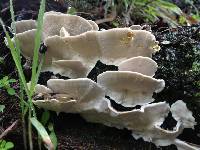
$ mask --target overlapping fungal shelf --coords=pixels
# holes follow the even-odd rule
[[[43,43],[47,46],[46,59],[43,67],[43,71],[49,70],[71,78],[67,80],[59,79],[49,79],[46,86],[38,84],[35,89],[35,97],[34,104],[40,107],[57,112],[78,113],[89,122],[101,123],[107,126],[114,127],[121,129],[125,128],[132,131],[132,136],[137,139],[141,137],[146,141],[152,142],[158,146],[166,146],[174,143],[180,150],[184,149],[191,150],[197,149],[197,147],[188,144],[176,138],[177,136],[181,134],[184,128],[193,128],[195,124],[195,120],[183,101],[178,101],[170,107],[166,102],[151,103],[155,100],[152,97],[153,93],[162,91],[165,85],[164,80],[153,78],[157,68],[156,62],[151,59],[152,54],[160,49],[154,36],[150,31],[141,30],[141,26],[133,26],[129,28],[117,28],[108,30],[100,31],[97,24],[91,20],[87,20],[78,16],[68,15],[55,12],[48,12],[44,15],[43,38]],[[16,23],[17,28],[16,35],[19,41],[21,49],[21,53],[28,58],[32,58],[34,46],[34,39],[36,31],[36,24],[34,20],[21,21]],[[107,71],[97,76],[97,82],[92,81],[86,77],[98,60],[109,65],[113,65],[118,66],[119,71]],[[177,123],[173,130],[169,131],[160,127],[170,111]],[[110,100],[105,97],[108,96],[117,103],[125,107],[133,107],[137,105],[141,105],[141,109],[134,109],[130,111],[118,111],[112,107]],[[185,114],[182,115],[181,111]]]

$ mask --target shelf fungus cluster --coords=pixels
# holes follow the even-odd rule
[[[192,145],[178,139],[177,136],[181,134],[184,128],[193,128],[196,123],[191,113],[187,108],[184,102],[179,100],[170,107],[166,102],[153,103],[153,93],[162,91],[165,86],[165,80],[153,78],[157,68],[157,63],[151,59],[152,54],[160,49],[154,36],[150,31],[141,30],[140,26],[133,26],[129,28],[118,28],[100,31],[97,24],[91,20],[87,20],[78,16],[64,14],[56,12],[47,12],[44,16],[44,23],[43,27],[42,40],[47,49],[45,60],[42,69],[44,71],[48,70],[72,78],[67,80],[59,79],[51,79],[47,81],[47,86],[37,84],[35,88],[35,93],[34,104],[39,107],[51,110],[57,112],[78,113],[89,122],[101,123],[107,126],[114,127],[121,129],[125,128],[132,131],[132,136],[137,139],[142,138],[146,141],[152,142],[158,146],[166,146],[174,143],[180,150],[193,150],[199,147]],[[21,49],[21,53],[27,58],[33,58],[34,40],[37,26],[35,20],[25,20],[16,22],[16,33]],[[97,76],[97,83],[87,78],[88,74],[95,65],[98,60],[106,64],[118,66],[118,71],[106,71]],[[177,123],[173,130],[167,130],[160,128],[170,111]],[[140,109],[134,109],[127,111],[118,111],[112,106],[108,97],[124,107],[133,107],[140,104]]]

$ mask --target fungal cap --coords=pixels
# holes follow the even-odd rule
[[[129,71],[141,73],[141,74],[149,76],[154,76],[154,75],[157,70],[157,63],[150,58],[146,57],[138,56],[139,57],[134,57],[126,60],[120,63],[118,67],[119,69],[119,71]]]
[[[43,34],[45,39],[50,36],[59,35],[59,32],[62,27],[64,27],[69,34],[73,36],[75,35],[79,35],[80,34],[97,28],[94,22],[89,21],[79,16],[66,14],[56,12],[52,12],[46,12],[44,15],[44,19],[43,17],[44,22],[43,29]]]
[[[16,34],[16,38],[18,39],[21,51],[22,51],[23,56],[30,58],[33,58],[34,46],[35,43],[33,42],[35,39],[36,29],[32,29],[32,30],[25,31],[21,33]]]
[[[153,96],[153,92],[160,92],[164,88],[165,84],[164,80],[159,79],[155,79],[151,77],[144,75],[140,73],[128,71],[106,71],[98,76],[97,79],[97,83],[98,83],[107,91],[107,95],[118,103],[124,106],[128,107],[132,107],[136,105],[142,105],[153,101],[152,94]]]
[[[59,112],[68,112],[75,113],[95,107],[96,103],[101,100],[104,96],[104,92],[96,83],[89,79],[85,78],[80,78],[78,79],[70,79],[66,80],[60,79],[51,79],[47,81],[47,87],[53,91],[53,93],[57,93],[53,97],[46,100],[40,100],[34,101],[35,104],[40,107],[45,107],[45,108]],[[63,107],[69,108],[67,107],[71,107],[68,110]],[[52,102],[51,104],[51,100],[55,100]],[[69,104],[71,106],[68,106],[68,102]],[[56,104],[55,109],[54,108],[54,104],[55,106]]]
[[[87,68],[83,65],[81,61],[75,60],[59,60],[57,61],[53,61],[52,64],[52,70],[55,74],[58,73],[64,76],[70,77],[71,78],[86,77],[87,71],[88,73],[88,68]]]
[[[37,28],[36,21],[34,20],[22,20],[20,21],[16,21],[15,24],[16,30],[16,34],[24,32],[29,30],[36,29]],[[13,23],[12,22],[11,27],[13,27]]]
[[[184,127],[187,128],[194,128],[194,127],[196,124],[195,119],[192,115],[192,112],[191,111],[187,109],[186,105],[183,101],[179,100],[178,101],[172,104],[171,109],[172,115],[175,119],[176,121],[180,121],[182,122]]]

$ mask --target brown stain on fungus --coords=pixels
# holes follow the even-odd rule
[[[120,42],[123,44],[129,44],[133,39],[135,35],[133,32],[129,31],[130,32],[127,32],[126,36],[122,38]]]

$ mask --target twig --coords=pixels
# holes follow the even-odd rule
[[[92,13],[82,12],[76,12],[76,14],[82,14],[92,16],[93,14]]]
[[[129,26],[130,22],[129,24],[130,21],[132,25],[132,23],[130,15],[132,13],[133,7],[133,2],[132,2],[128,11],[124,13],[123,12],[124,19],[125,17],[125,22],[126,26]]]
[[[114,10],[113,8],[111,15],[110,13],[110,17],[101,19],[95,21],[97,25],[98,24],[105,23],[105,22],[109,22],[113,21],[116,17],[117,16],[116,7],[114,7]]]
[[[11,125],[0,135],[0,139],[1,139],[6,136],[9,132],[11,132],[16,125],[17,125],[18,121],[17,119],[16,121],[11,124],[13,125]]]

